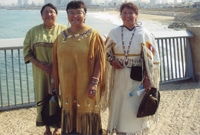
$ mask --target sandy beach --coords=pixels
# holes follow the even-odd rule
[[[200,135],[200,108],[199,110],[200,104],[200,83],[192,81],[184,81],[180,82],[173,83],[160,85],[161,99],[159,108],[157,112],[158,118],[157,124],[152,125],[149,131],[149,135]],[[36,108],[34,107],[0,112],[0,135],[42,135],[44,131],[44,127],[35,127]],[[138,18],[144,22],[150,23],[153,22],[157,22],[165,24],[168,24],[173,21],[173,17],[159,16],[152,15],[140,14]],[[102,114],[102,125],[104,129],[106,129],[109,111],[108,110]],[[118,13],[119,12],[111,11],[106,13],[116,16],[119,16]]]
[[[143,26],[148,29],[148,30],[153,32],[154,31],[160,31],[165,30],[172,31],[172,29],[168,29],[168,25],[174,22],[174,17],[170,16],[161,16],[146,14],[140,14],[140,12],[137,21],[138,24]],[[99,19],[106,20],[111,23],[114,24],[118,25],[116,26],[122,25],[121,16],[120,18],[120,13],[117,11],[106,11],[100,12],[102,11],[97,11],[92,13],[94,17]]]

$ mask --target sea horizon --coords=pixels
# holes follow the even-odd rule
[[[0,15],[0,17],[2,20],[0,24],[1,31],[0,35],[0,39],[1,39],[24,38],[26,34],[27,31],[34,26],[43,23],[39,10],[1,10]],[[106,11],[88,11],[86,15],[86,24],[92,27],[98,31],[101,35],[105,35],[109,33],[110,30],[118,26],[122,25],[122,22],[120,17],[117,11],[112,12]],[[145,27],[151,31],[155,31],[160,30],[160,31],[165,30],[169,30],[166,25],[164,25],[159,22],[154,21],[150,20],[142,22],[139,20],[140,23]],[[58,10],[57,21],[55,22],[62,24],[63,24],[69,27],[69,24],[67,20],[67,16],[66,11],[62,10]]]

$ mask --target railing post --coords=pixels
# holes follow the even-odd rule
[[[194,65],[192,59],[191,55],[192,57],[191,46],[193,44],[191,44],[189,39],[186,39],[186,51],[185,49],[186,57],[186,75],[190,77],[194,80],[195,80],[194,71]]]
[[[191,32],[194,35],[192,39],[191,37],[190,43],[191,41],[191,50],[193,59],[194,75],[196,80],[199,81],[200,81],[200,52],[199,54],[200,50],[200,26],[191,26],[186,28],[188,29],[187,30]]]

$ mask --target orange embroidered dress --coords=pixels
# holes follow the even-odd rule
[[[72,35],[66,30],[61,33],[55,42],[53,50],[53,68],[55,84],[57,89],[59,89],[59,93],[61,97],[62,111],[62,123],[61,127],[63,133],[68,133],[75,129],[78,133],[85,134],[97,134],[101,128],[100,107],[99,103],[103,89],[103,79],[105,60],[105,56],[103,40],[97,31],[87,26],[86,26],[80,30],[78,34]],[[94,66],[96,61],[100,56],[101,66],[100,68],[101,72],[100,81],[98,85],[98,89],[95,98],[88,98],[88,87],[93,74]]]

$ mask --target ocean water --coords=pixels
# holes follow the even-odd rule
[[[0,28],[0,39],[20,38],[24,38],[27,31],[32,27],[41,23],[42,23],[42,19],[39,10],[0,10],[0,21],[1,19]],[[98,13],[96,13],[96,15],[92,13],[88,13],[86,17],[86,24],[87,24],[96,29],[102,34],[107,34],[109,30],[117,26],[117,25],[112,23],[108,20],[104,20],[100,18],[96,18],[95,15],[96,17]],[[67,16],[65,11],[59,11],[58,14],[57,18],[57,22],[65,25],[69,26],[67,19]]]
[[[27,31],[32,27],[41,23],[42,23],[42,19],[39,10],[0,10],[0,21],[1,19],[0,28],[0,39],[20,38],[24,38]],[[105,35],[113,28],[122,24],[120,17],[118,15],[114,14],[113,15],[107,12],[101,11],[103,12],[98,12],[88,11],[86,18],[86,24],[98,30],[100,34]],[[147,22],[142,22],[143,26],[152,31],[161,30],[167,30],[167,26],[160,24],[162,23],[149,21]],[[57,22],[69,26],[67,19],[67,15],[65,11],[58,11]]]

